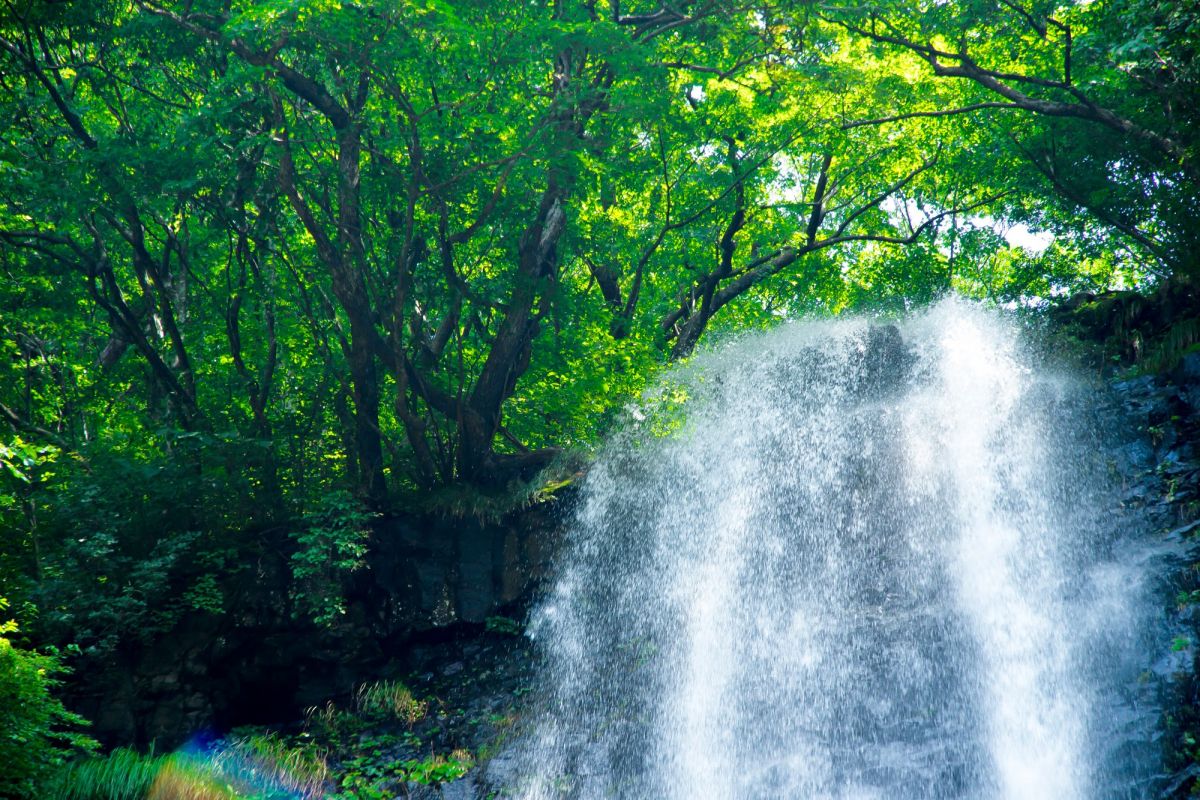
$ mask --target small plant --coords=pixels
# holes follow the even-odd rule
[[[220,779],[209,766],[191,755],[178,753],[165,755],[141,754],[129,749],[117,749],[106,756],[90,758],[70,765],[59,772],[41,797],[47,800],[240,800],[241,796],[226,782]]]
[[[212,769],[236,784],[283,793],[290,799],[323,797],[330,773],[325,751],[310,742],[298,744],[269,731],[264,733],[252,733],[232,738],[211,753],[209,759]]]
[[[501,714],[497,713],[491,714],[488,719],[489,723],[494,727],[498,729],[507,729],[514,726],[520,717],[515,713],[511,711],[507,713]]]
[[[191,759],[177,755],[173,755],[166,758],[154,779],[149,791],[145,796],[145,800],[242,800],[242,796],[201,764],[197,764]]]
[[[487,720],[496,732],[477,750],[476,759],[479,763],[491,760],[507,743],[515,732],[519,716],[514,712],[510,711],[504,714],[490,714]]]
[[[314,800],[324,796],[329,773],[323,752],[308,744],[298,746],[271,733],[240,736],[200,750],[190,750],[166,755],[142,754],[126,749],[118,749],[106,756],[89,758],[64,767],[39,797],[48,800],[285,800]]]
[[[448,756],[435,755],[423,760],[409,760],[402,763],[406,780],[424,785],[435,785],[459,779],[474,766],[474,758],[468,751],[460,749],[454,751]]]
[[[410,726],[425,718],[428,712],[428,702],[416,699],[408,688],[398,681],[380,681],[361,685],[356,694],[356,706],[360,714],[370,717],[395,718],[405,721]]]
[[[346,610],[342,586],[343,576],[364,566],[371,532],[370,525],[376,515],[365,510],[359,501],[347,492],[339,491],[325,496],[318,510],[305,516],[301,529],[291,534],[298,547],[290,559],[294,583],[291,594],[299,613],[306,615],[319,625],[331,626]]]
[[[305,713],[305,727],[314,737],[340,747],[362,732],[364,722],[352,713],[338,707],[330,700],[322,706],[309,707]]]
[[[1164,438],[1164,429],[1160,426],[1152,425],[1145,428],[1153,444],[1156,446],[1161,444]]]
[[[61,769],[49,783],[44,795],[47,800],[142,800],[147,797],[166,760],[167,756],[143,755],[133,750],[121,748],[115,750],[106,756],[91,758],[70,764]]]
[[[504,616],[489,616],[485,622],[485,627],[488,632],[507,635],[520,636],[522,632],[522,628],[520,623],[514,619]]]

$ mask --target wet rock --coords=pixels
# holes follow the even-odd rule
[[[487,784],[493,786],[514,786],[518,778],[519,763],[516,754],[512,752],[500,753],[490,760],[484,770],[484,777]]]
[[[897,325],[870,326],[861,347],[858,368],[861,373],[859,391],[868,397],[877,398],[897,390],[903,386],[915,361],[915,357],[903,339]]]
[[[473,519],[431,520],[392,519],[381,522],[369,559],[371,585],[365,587],[367,606],[383,616],[383,627],[422,630],[446,626],[460,621],[481,623],[508,605],[519,604],[533,592],[546,573],[558,540],[562,511],[557,507],[538,508],[500,523],[488,524]]]
[[[1182,386],[1194,383],[1200,383],[1200,352],[1192,352],[1184,355],[1179,361],[1170,374],[1171,380],[1177,384]]]
[[[1200,776],[1200,765],[1193,764],[1172,776],[1169,782],[1158,796],[1164,800],[1173,800],[1180,797],[1191,796],[1190,788]]]
[[[475,800],[482,796],[478,785],[473,776],[469,776],[445,784],[440,787],[440,799],[445,800]]]
[[[1169,532],[1165,537],[1170,540],[1182,540],[1186,537],[1191,535],[1200,530],[1200,519],[1190,522]]]
[[[1150,442],[1144,439],[1137,439],[1118,448],[1113,454],[1115,464],[1120,474],[1125,475],[1132,475],[1149,471],[1153,468],[1155,452]]]

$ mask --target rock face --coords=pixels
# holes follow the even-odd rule
[[[499,609],[521,601],[542,576],[553,550],[555,521],[551,512],[539,509],[499,524],[484,524],[474,520],[421,522],[400,518],[381,522],[370,561],[371,580],[367,588],[367,605],[382,616],[376,622],[385,630],[418,631],[459,622],[482,623]]]
[[[1124,479],[1123,505],[1140,513],[1152,529],[1159,532],[1168,567],[1157,575],[1159,595],[1164,599],[1164,622],[1176,641],[1171,653],[1153,665],[1151,679],[1160,687],[1163,718],[1153,720],[1154,743],[1135,734],[1140,725],[1131,725],[1127,748],[1160,747],[1167,766],[1172,772],[1144,795],[1171,799],[1191,797],[1200,782],[1200,770],[1193,761],[1188,740],[1200,732],[1200,660],[1200,609],[1195,592],[1200,588],[1196,567],[1200,560],[1200,400],[1200,353],[1189,353],[1168,373],[1115,380],[1109,383],[1114,408],[1123,420],[1124,442],[1111,455],[1114,468]]]
[[[1103,344],[1108,353],[1119,357],[1127,363],[1149,360],[1155,368],[1164,368],[1164,360],[1174,362],[1174,353],[1200,341],[1200,283],[1185,276],[1177,275],[1159,284],[1154,293],[1146,294],[1130,290],[1104,292],[1100,294],[1084,293],[1073,296],[1055,309],[1052,314],[1058,326],[1077,329],[1090,341]]]
[[[72,706],[94,721],[94,734],[105,743],[172,746],[199,732],[297,718],[307,707],[350,694],[356,686],[403,659],[413,642],[443,638],[450,629],[483,625],[490,615],[519,613],[547,571],[566,499],[540,505],[495,523],[456,519],[393,517],[377,522],[367,568],[357,572],[346,589],[347,615],[333,627],[324,630],[288,614],[289,575],[286,560],[265,561],[248,570],[229,587],[230,609],[222,616],[194,613],[150,647],[121,649],[114,662],[78,665]]]

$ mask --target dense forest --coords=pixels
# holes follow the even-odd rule
[[[496,517],[549,496],[583,470],[593,449],[663,370],[715,342],[799,316],[903,312],[951,293],[1033,313],[1084,293],[1163,291],[1196,278],[1200,265],[1200,17],[1184,0],[884,0],[874,3],[540,0],[4,0],[0,10],[0,547],[0,634],[0,795],[36,797],[52,768],[90,747],[84,722],[55,699],[70,669],[98,669],[123,648],[149,646],[195,616],[234,617],[229,584],[267,558],[281,558],[291,577],[279,604],[320,630],[346,614],[343,578],[365,565],[375,520],[398,517]],[[1193,313],[1167,337],[1178,352],[1200,338]]]

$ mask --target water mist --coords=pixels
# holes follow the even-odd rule
[[[1035,365],[1011,322],[955,299],[895,325],[857,321],[793,324],[699,358],[667,379],[657,401],[631,411],[627,428],[608,445],[590,471],[553,588],[534,618],[533,632],[543,649],[542,706],[520,750],[518,797],[891,800],[1136,798],[1157,767],[1149,750],[1125,748],[1111,727],[1145,700],[1138,689],[1153,609],[1145,561],[1114,556],[1139,535],[1136,522],[1117,515],[1089,386]]]

